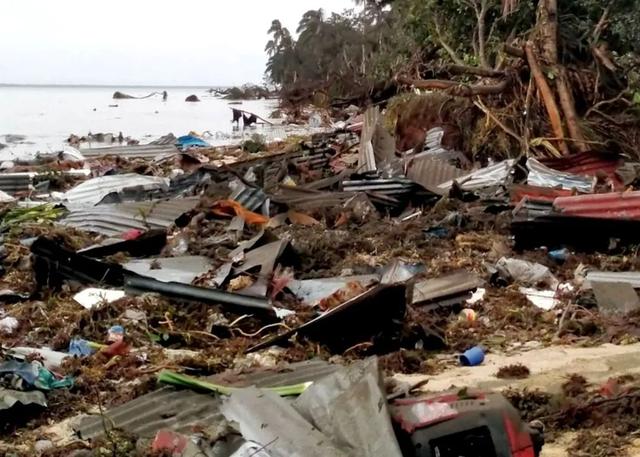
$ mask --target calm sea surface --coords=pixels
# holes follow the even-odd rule
[[[0,142],[7,145],[0,153],[0,160],[4,160],[59,150],[71,133],[83,136],[89,133],[121,133],[146,143],[170,132],[179,137],[192,131],[199,133],[209,131],[213,136],[209,138],[213,144],[221,144],[232,141],[232,117],[229,102],[212,96],[206,92],[207,88],[155,88],[31,86],[0,86]],[[266,118],[277,107],[274,100],[243,101],[238,107]],[[167,90],[169,99],[163,103],[161,95],[143,99],[113,100],[112,95],[116,90],[134,96],[145,96],[152,92]],[[196,94],[202,102],[196,103],[185,102],[185,97]],[[6,135],[23,135],[25,140],[8,142]]]

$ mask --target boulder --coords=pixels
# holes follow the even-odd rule
[[[190,95],[184,100],[187,102],[200,102],[199,98],[195,95]]]

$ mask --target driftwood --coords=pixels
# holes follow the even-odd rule
[[[156,95],[162,95],[162,93],[158,92],[153,92],[145,96],[139,97],[133,96],[117,91],[113,94],[112,98],[115,99],[144,99],[152,97]]]

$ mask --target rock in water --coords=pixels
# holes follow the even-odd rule
[[[187,102],[200,102],[199,98],[195,95],[190,95],[184,100]]]
[[[132,96],[118,91],[115,91],[112,97],[114,99],[131,99],[136,98]]]

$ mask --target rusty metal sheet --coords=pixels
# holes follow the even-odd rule
[[[511,202],[515,204],[521,202],[526,197],[529,201],[554,203],[555,198],[571,196],[571,191],[569,190],[535,186],[520,184],[518,185],[513,185],[510,190]]]
[[[584,217],[602,218],[611,219],[625,219],[640,220],[640,191],[633,192],[624,192],[563,197],[557,198],[554,202],[554,208],[563,214]]]

